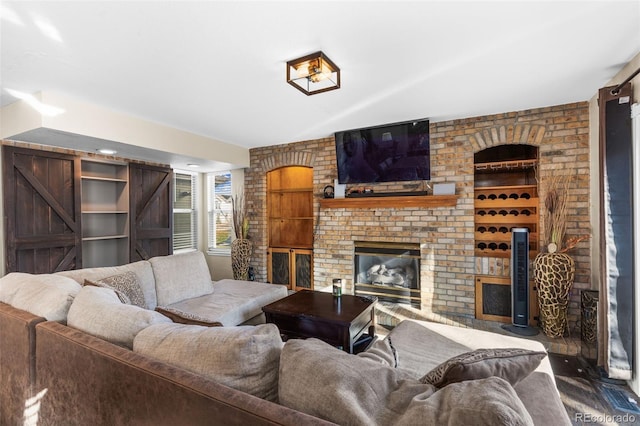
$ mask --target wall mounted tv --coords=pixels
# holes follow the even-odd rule
[[[335,136],[339,183],[344,184],[387,182],[424,180],[430,180],[430,154],[429,121],[425,119],[360,129],[336,132]]]

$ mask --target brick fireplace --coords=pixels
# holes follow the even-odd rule
[[[250,237],[254,243],[253,265],[258,280],[266,280],[267,257],[266,204],[266,172],[280,167],[294,165],[313,167],[314,200],[314,282],[316,290],[331,291],[332,278],[343,278],[346,293],[354,293],[354,249],[356,241],[381,241],[403,244],[413,244],[419,248],[420,307],[404,305],[414,318],[428,318],[432,313],[464,324],[475,317],[475,275],[509,277],[509,264],[500,258],[476,257],[474,251],[474,153],[490,147],[507,144],[529,144],[539,148],[538,184],[541,189],[540,199],[544,198],[544,181],[559,170],[574,169],[576,174],[570,198],[568,235],[581,235],[589,232],[589,122],[588,103],[577,103],[473,118],[431,123],[431,183],[455,183],[457,198],[456,206],[417,207],[327,208],[320,205],[324,186],[332,183],[337,176],[334,137],[251,149],[251,167],[245,171],[245,194],[251,217]],[[580,289],[590,289],[590,243],[582,243],[570,253],[576,262],[576,279],[570,298],[569,321],[572,332],[580,315]],[[423,181],[373,185],[376,192],[423,190]]]

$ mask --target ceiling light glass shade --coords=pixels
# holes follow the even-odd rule
[[[97,149],[98,152],[105,155],[114,155],[118,152],[116,150],[105,148],[100,148],[102,149]]]
[[[287,82],[299,90],[307,95],[311,95],[340,88],[340,69],[325,55],[320,51],[315,53],[293,60],[287,62]]]

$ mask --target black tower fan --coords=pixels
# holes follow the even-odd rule
[[[511,255],[512,315],[512,322],[514,326],[521,327],[527,327],[529,320],[529,230],[526,228],[512,228]]]

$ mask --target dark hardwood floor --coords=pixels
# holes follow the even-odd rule
[[[549,354],[557,385],[563,402],[571,420],[574,425],[640,425],[640,412],[633,412],[616,409],[608,400],[607,393],[620,398],[632,408],[639,408],[632,401],[640,402],[639,398],[628,388],[624,382],[608,380],[600,378],[597,370],[583,359],[577,357],[555,354]]]

